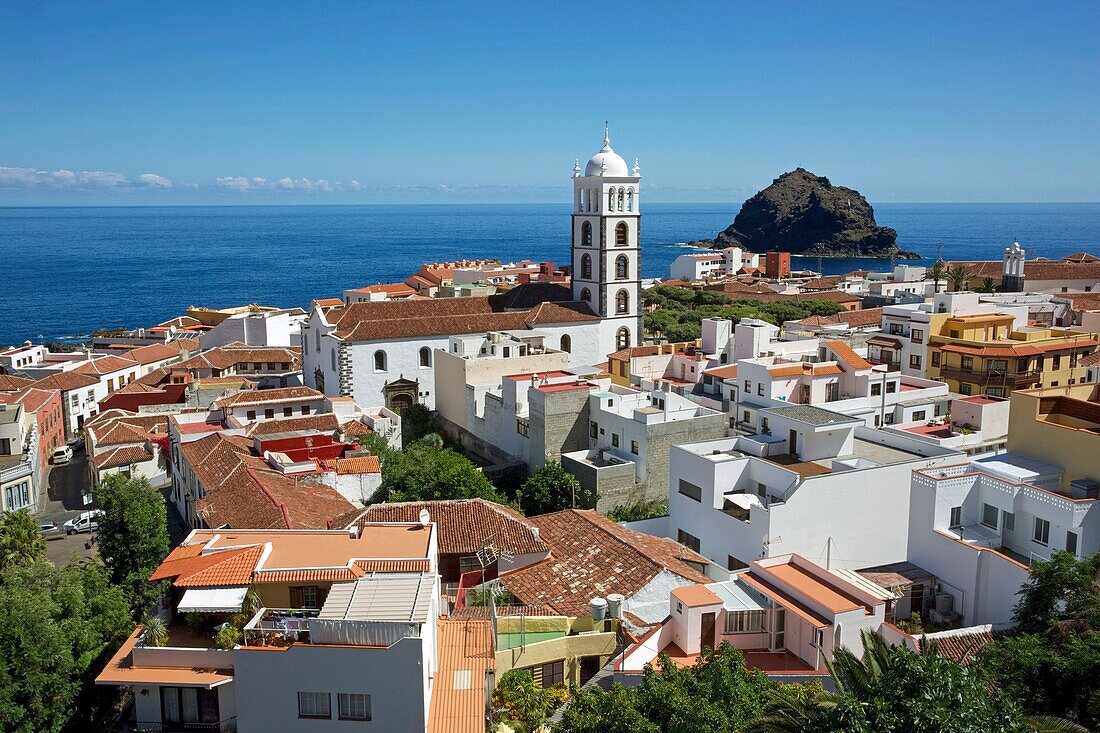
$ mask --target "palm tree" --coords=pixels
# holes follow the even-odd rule
[[[997,289],[997,282],[991,277],[985,277],[979,285],[974,288],[975,291],[981,293],[995,293]]]
[[[143,632],[142,639],[145,646],[156,647],[167,646],[168,632],[164,617],[148,611],[142,619]]]
[[[962,291],[967,289],[969,278],[969,273],[962,265],[956,265],[946,270],[945,275],[952,291]]]
[[[939,288],[938,283],[942,280],[946,280],[947,270],[945,263],[941,260],[937,260],[932,266],[927,269],[921,279],[926,281],[930,280],[934,281],[934,292],[939,292]]]

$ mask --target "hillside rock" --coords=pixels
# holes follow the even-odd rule
[[[736,246],[755,252],[775,250],[811,256],[920,258],[919,254],[902,251],[897,245],[895,229],[877,226],[872,207],[858,191],[845,187],[832,185],[826,177],[817,176],[801,167],[777,177],[771,185],[754,195],[743,204],[732,225],[717,235],[711,246],[717,248]]]

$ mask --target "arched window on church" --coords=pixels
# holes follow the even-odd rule
[[[616,348],[619,349],[628,348],[630,345],[630,332],[628,328],[622,327],[616,332]]]
[[[592,246],[592,226],[590,222],[586,221],[582,223],[582,227],[581,237],[583,246]]]
[[[581,299],[586,302],[591,302],[591,291],[587,288],[583,288],[581,292]]]
[[[620,188],[618,192],[618,211],[621,212],[624,210],[624,189]]]
[[[610,212],[614,211],[614,207],[615,193],[613,189],[608,191],[608,200],[607,211]]]
[[[427,347],[422,347],[419,351],[419,363],[420,367],[431,367],[431,350]]]
[[[592,261],[590,256],[586,252],[581,259],[581,279],[591,279],[592,275]]]
[[[387,368],[387,359],[384,351],[379,350],[379,351],[374,352],[373,358],[374,362],[374,371],[379,372],[384,372]]]
[[[627,212],[634,212],[634,190],[630,188],[627,192]]]
[[[569,335],[566,334],[561,336],[560,343],[560,350],[567,353],[571,352],[571,339]]]
[[[616,258],[615,267],[615,275],[616,279],[624,280],[628,278],[629,263],[628,258],[624,255],[620,255]]]
[[[629,312],[629,295],[626,289],[622,289],[617,292],[616,297],[616,314],[625,314]]]
[[[615,234],[616,246],[626,246],[628,242],[628,227],[626,222],[620,222],[616,227]]]

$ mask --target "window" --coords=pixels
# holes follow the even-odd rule
[[[895,381],[891,381],[886,383],[886,393],[891,394],[896,392],[898,383]]]
[[[814,644],[819,648],[823,646],[824,638],[824,634],[822,629],[815,629],[815,639]]]
[[[921,369],[921,356],[914,354],[910,356],[910,368],[917,369]]]
[[[681,529],[678,529],[677,534],[677,541],[681,544],[696,552],[700,551],[701,544],[700,539]]]
[[[269,408],[264,410],[264,415],[265,419],[274,419],[274,408]]]
[[[759,382],[757,385],[757,394],[760,396],[764,396],[765,391],[765,387],[763,382]]]
[[[639,446],[637,440],[631,440],[631,453],[635,455],[639,455]]]
[[[617,291],[616,298],[616,314],[626,314],[629,310],[629,293],[624,289]]]
[[[940,359],[941,355],[939,351],[933,351],[931,354],[931,365],[935,367],[939,367],[941,362],[940,363]]]
[[[770,427],[768,418],[762,417],[760,422],[760,429],[763,434],[770,434]]]
[[[624,255],[621,255],[616,258],[615,269],[615,275],[616,279],[624,280],[628,278],[629,264],[628,258]]]
[[[951,338],[959,338],[959,331],[956,329],[952,329],[949,331],[950,337]]]
[[[586,253],[581,256],[581,279],[591,279],[592,275],[592,257]]]
[[[744,392],[747,394],[751,393],[751,381],[745,378],[744,383]]]
[[[616,332],[616,348],[620,349],[629,347],[631,338],[629,328],[623,327]]]
[[[308,415],[311,413],[311,409],[309,405],[304,405],[301,409],[301,414],[304,415]]]
[[[962,506],[951,507],[950,513],[949,528],[962,527]]]
[[[1052,369],[1057,370],[1061,368],[1061,355],[1057,354],[1052,357]]]
[[[968,383],[960,383],[959,388],[960,394],[968,396],[972,394],[972,385]]]
[[[590,438],[594,439],[598,437],[598,424],[594,421],[590,423]]]
[[[523,436],[528,436],[528,423],[521,419],[517,419],[516,424],[516,432]]]
[[[729,634],[752,633],[761,633],[764,629],[764,617],[765,611],[759,610],[754,611],[727,612],[725,622],[725,626],[724,633]]]
[[[826,401],[830,402],[839,400],[839,382],[831,382],[826,385]]]
[[[961,356],[961,369],[967,371],[973,371],[973,357],[969,356]]]
[[[582,224],[581,233],[582,246],[592,246],[592,226],[590,222],[586,221]]]
[[[298,692],[299,718],[331,718],[331,705],[330,694],[325,692]]]
[[[998,519],[999,511],[997,507],[987,504],[983,504],[982,524],[992,529],[996,530],[998,526]]]
[[[557,661],[543,664],[541,669],[542,673],[542,686],[544,689],[553,687],[564,684],[564,660]]]
[[[289,590],[290,604],[291,608],[319,608],[317,601],[317,586],[291,586]]]
[[[608,191],[608,198],[607,209],[609,212],[614,210],[615,191],[613,189]]]
[[[628,243],[628,225],[624,222],[620,222],[616,227],[615,234],[616,242],[616,246],[626,246]]]
[[[619,447],[619,436],[617,433],[613,433],[612,436],[612,446],[615,447]]]
[[[161,700],[162,723],[189,724],[218,723],[220,719],[218,700],[218,691],[198,688],[165,686],[160,688]]]
[[[382,372],[386,371],[386,353],[380,350],[375,352],[373,356],[374,366],[374,372]]]
[[[629,189],[627,193],[627,211],[631,213],[634,209],[634,189]],[[1086,293],[1091,289],[1086,286]]]
[[[1078,542],[1078,537],[1077,533],[1071,531],[1067,531],[1065,548],[1068,553],[1075,555],[1077,554]]]
[[[570,353],[571,349],[571,340],[570,336],[566,334],[561,336],[560,343],[560,350],[566,353]]]
[[[680,478],[678,486],[679,493],[697,502],[701,502],[701,498],[702,488],[691,483],[683,479]]]
[[[367,721],[371,720],[371,708],[370,695],[361,693],[338,693],[338,715],[340,720],[346,720]]]
[[[1049,521],[1037,517],[1034,519],[1033,536],[1033,540],[1037,543],[1045,546],[1049,544],[1049,535],[1050,525]]]
[[[926,410],[921,410],[919,411],[915,411],[912,416],[912,420],[917,421],[926,419]]]
[[[746,569],[750,566],[732,555],[727,555],[727,568],[730,572]]]
[[[1006,512],[1002,512],[1002,523],[1004,531],[1014,531],[1015,516],[1014,513],[1005,511]]]
[[[882,391],[882,387],[881,383],[875,383],[871,385],[871,396],[881,396]]]
[[[915,329],[911,329],[910,338],[912,343],[923,343],[923,330],[913,328]]]
[[[291,407],[284,407],[283,410],[283,415],[284,417],[288,417],[292,416],[293,412],[293,408]]]
[[[581,292],[581,299],[587,302],[591,302],[591,291],[587,288],[583,288]]]

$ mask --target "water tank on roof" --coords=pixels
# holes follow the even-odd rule
[[[591,615],[594,621],[603,621],[606,616],[608,604],[607,600],[601,597],[594,597],[589,603]]]
[[[622,608],[625,600],[625,596],[614,592],[606,597],[608,616],[613,619],[622,619]]]
[[[935,612],[941,616],[946,616],[952,613],[953,609],[953,603],[954,599],[952,595],[945,593],[938,593],[935,597]]]
[[[1071,492],[1072,499],[1093,499],[1100,498],[1100,482],[1089,479],[1078,479],[1070,481]]]

